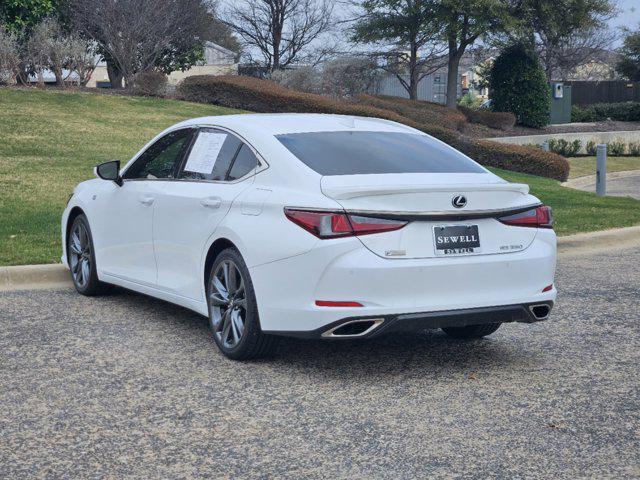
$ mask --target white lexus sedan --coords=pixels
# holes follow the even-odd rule
[[[279,335],[327,339],[368,338],[393,332],[419,332],[437,327],[456,338],[478,338],[495,332],[502,323],[547,320],[557,294],[554,285],[556,242],[550,209],[529,193],[526,185],[506,182],[450,146],[408,126],[380,119],[316,114],[252,114],[197,118],[180,123],[159,134],[123,167],[116,160],[96,166],[96,178],[77,185],[62,216],[63,262],[68,265],[77,291],[85,296],[99,294],[108,284],[116,285],[177,304],[209,317],[214,342],[226,356],[235,359],[253,358],[271,352]]]

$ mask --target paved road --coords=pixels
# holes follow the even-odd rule
[[[609,196],[614,196],[631,197],[640,200],[640,171],[630,171],[628,172],[613,172],[607,174],[606,193]],[[596,192],[596,175],[592,175],[584,177],[579,177],[568,181],[567,185],[571,187],[591,192]]]
[[[460,343],[434,331],[418,338],[394,338],[362,343],[286,342],[274,360],[240,364],[221,358],[209,338],[205,320],[182,309],[126,291],[92,300],[67,291],[26,291],[0,294],[0,478],[178,477],[283,478],[416,478],[455,476],[461,478],[515,478],[640,477],[640,334],[639,330],[640,252],[636,249],[608,255],[562,257],[559,270],[560,301],[552,320],[543,325],[507,325],[487,340]]]

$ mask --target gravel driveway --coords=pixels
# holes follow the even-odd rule
[[[123,291],[90,300],[67,290],[0,293],[0,478],[89,478],[93,477],[184,478],[347,478],[506,477],[513,478],[640,477],[640,325],[640,250],[619,253],[561,257],[559,268],[560,301],[550,321],[535,325],[507,325],[484,341],[456,342],[435,331],[419,337],[390,338],[360,343],[330,343],[286,340],[273,360],[241,364],[222,358],[209,338],[205,319],[172,305]]]

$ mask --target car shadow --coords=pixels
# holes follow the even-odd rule
[[[472,375],[476,372],[488,371],[536,364],[539,360],[540,351],[527,347],[527,342],[520,341],[514,342],[508,331],[513,325],[506,325],[489,337],[475,340],[462,340],[450,338],[439,330],[428,330],[419,334],[393,334],[366,340],[305,340],[294,338],[282,337],[275,353],[267,358],[243,363],[248,366],[285,367],[309,375],[361,378],[368,376],[378,377],[445,372],[459,372]],[[193,335],[193,341],[205,345],[213,342],[206,318],[182,307],[157,299],[115,287],[108,296],[132,310],[143,310],[150,317],[164,324],[173,322],[179,335]],[[224,356],[212,347],[212,360],[217,362]]]

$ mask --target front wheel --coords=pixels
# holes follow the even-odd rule
[[[501,323],[488,323],[490,324],[472,325],[461,327],[446,327],[441,329],[448,335],[455,338],[466,339],[471,339],[480,338],[492,334],[500,327]]]
[[[76,289],[81,295],[92,296],[104,293],[106,286],[98,280],[92,235],[86,215],[82,214],[76,217],[71,226],[67,240],[67,250],[68,262],[73,282]]]
[[[256,299],[248,269],[240,253],[236,249],[230,248],[221,252],[216,259],[211,269],[207,290],[210,325],[215,342],[224,355],[235,360],[243,360],[267,356],[275,350],[277,341],[276,337],[263,334],[260,328]]]

